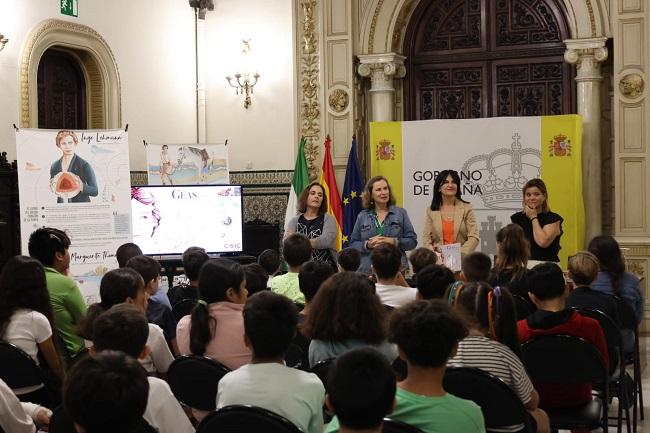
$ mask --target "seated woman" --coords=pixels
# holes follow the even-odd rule
[[[64,371],[63,364],[53,339],[53,314],[48,293],[44,268],[38,260],[24,256],[15,256],[6,263],[0,277],[0,339],[16,346],[29,355],[39,365],[38,353],[41,352],[46,364],[41,367],[50,372],[59,385],[63,383]],[[24,388],[12,390],[18,395],[27,394],[43,387],[37,385],[36,387]]]
[[[496,235],[497,247],[497,253],[494,260],[494,266],[490,280],[490,284],[493,286],[507,287],[511,293],[528,299],[528,293],[530,290],[529,280],[530,272],[527,268],[527,264],[530,253],[530,245],[521,227],[515,224],[509,224],[498,231]]]
[[[147,303],[147,295],[143,279],[138,272],[130,268],[119,268],[107,272],[102,278],[100,285],[100,296],[101,302],[91,305],[86,316],[80,323],[78,329],[78,334],[88,341],[92,340],[94,322],[98,316],[109,309],[114,305],[122,303],[134,304],[142,313],[146,315]],[[165,375],[174,358],[170,351],[161,328],[153,323],[149,323],[149,334],[146,344],[150,351],[150,355],[140,360],[147,373]]]
[[[550,432],[549,416],[539,408],[539,396],[532,384],[520,359],[521,351],[517,333],[515,307],[512,297],[508,291],[499,287],[493,288],[483,283],[469,283],[462,285],[455,285],[450,288],[447,295],[450,304],[455,306],[464,317],[469,330],[469,335],[460,341],[456,355],[447,364],[478,368],[498,377],[506,383],[519,397],[531,416],[535,419],[538,433]],[[524,426],[506,426],[503,431],[518,431]]]
[[[334,275],[323,283],[310,305],[310,313],[303,326],[303,333],[312,340],[309,347],[309,362],[311,366],[321,361],[336,357],[340,354],[354,348],[364,346],[371,346],[382,352],[391,363],[397,356],[397,349],[386,341],[386,312],[375,293],[370,280],[364,274],[353,272],[341,272]]]
[[[184,317],[179,321],[177,328],[177,342],[181,355],[191,354],[211,357],[232,370],[250,362],[252,354],[250,349],[244,343],[244,326],[242,313],[247,297],[245,274],[241,266],[232,260],[220,258],[210,260],[203,265],[199,274],[198,289],[199,299],[191,314]]]
[[[510,216],[512,223],[521,226],[530,245],[530,260],[559,262],[560,239],[563,233],[562,227],[563,217],[551,211],[548,202],[548,192],[545,183],[539,178],[528,180],[522,189],[523,197],[523,210]]]
[[[460,192],[460,176],[455,170],[443,170],[436,176],[433,187],[433,198],[430,206],[426,211],[424,230],[422,236],[424,247],[440,252],[440,246],[448,244],[461,243],[461,253],[465,255],[473,252],[479,244],[480,238],[475,215],[471,204],[462,199]]]
[[[643,318],[645,302],[640,287],[640,281],[637,276],[626,270],[626,266],[619,245],[615,239],[610,236],[597,236],[591,240],[588,246],[588,250],[598,258],[600,265],[598,276],[591,286],[591,289],[604,293],[621,297],[628,303],[635,313],[636,323],[640,323]],[[625,320],[621,318],[622,323]]]
[[[299,215],[295,216],[286,224],[285,231],[285,238],[294,233],[299,233],[305,235],[310,241],[312,249],[312,260],[327,262],[335,271],[337,268],[337,254],[336,249],[337,223],[334,217],[327,213],[328,201],[324,187],[318,182],[312,182],[303,190],[298,199],[297,208]]]

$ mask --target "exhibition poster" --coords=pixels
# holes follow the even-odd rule
[[[110,269],[117,267],[115,252],[118,246],[131,240],[130,185],[128,134],[123,130],[56,130],[18,129],[16,133],[22,253],[28,256],[28,238],[35,229],[46,226],[64,230],[71,239],[69,276],[76,281],[87,304],[99,301],[99,283],[103,275]]]
[[[229,184],[228,149],[226,144],[152,144],[146,143],[148,185],[184,185]]]

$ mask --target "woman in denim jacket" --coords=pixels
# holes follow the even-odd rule
[[[363,196],[364,209],[359,213],[352,233],[350,246],[361,252],[361,264],[358,271],[369,274],[371,273],[370,255],[372,249],[382,243],[390,243],[396,245],[402,252],[402,264],[403,270],[408,269],[408,262],[405,251],[414,249],[417,244],[417,236],[415,232],[405,209],[395,206],[395,201],[386,178],[382,176],[375,176],[367,182]]]

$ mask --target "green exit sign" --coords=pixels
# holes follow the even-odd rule
[[[60,6],[61,14],[76,17],[78,16],[78,0],[60,0]]]

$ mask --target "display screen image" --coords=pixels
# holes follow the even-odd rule
[[[131,206],[133,242],[139,246],[145,255],[180,255],[190,246],[202,247],[209,253],[241,252],[243,245],[242,240],[243,218],[241,185],[206,185],[204,186],[148,186],[131,188]]]

